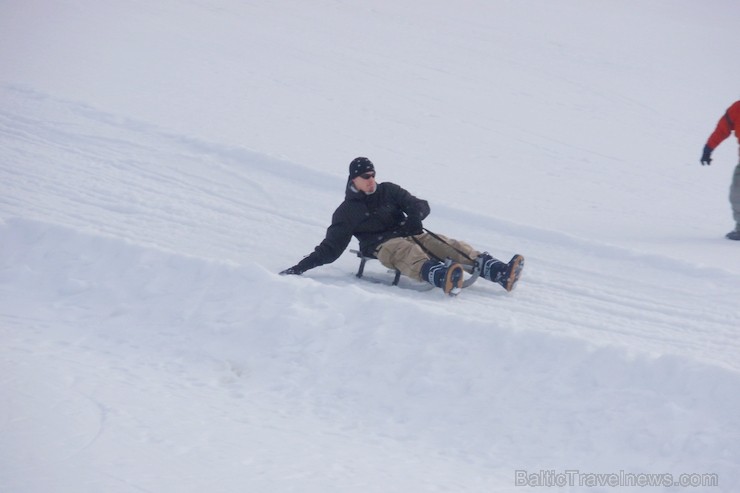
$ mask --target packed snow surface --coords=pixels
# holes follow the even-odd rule
[[[0,3],[0,491],[17,493],[252,492],[736,491],[740,472],[740,245],[722,238],[733,226],[726,190],[738,155],[734,135],[716,150],[712,167],[699,166],[700,149],[725,109],[738,98],[737,29],[740,7],[736,1],[467,1],[455,2],[236,1],[12,0]],[[394,181],[432,205],[425,227],[468,242],[505,260],[517,252],[527,257],[523,279],[511,294],[482,279],[454,299],[405,279],[398,288],[378,262],[367,264],[368,283],[353,277],[359,261],[348,252],[334,263],[297,276],[278,276],[319,243],[343,194],[348,163],[357,155],[373,159],[380,181]]]

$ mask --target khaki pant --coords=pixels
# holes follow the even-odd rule
[[[733,214],[734,219],[736,223],[736,230],[740,232],[740,162],[736,167],[734,171],[732,182],[730,189],[730,193],[729,198],[732,206]]]
[[[382,243],[376,253],[376,257],[385,267],[398,270],[404,275],[416,280],[421,280],[421,267],[431,257],[410,237],[394,238]],[[427,233],[423,233],[414,237],[429,251],[439,258],[444,260],[449,257],[454,261],[466,265],[473,265],[475,258],[481,253],[466,243],[439,235],[447,244]],[[467,258],[456,251],[452,247],[465,253],[469,258]]]

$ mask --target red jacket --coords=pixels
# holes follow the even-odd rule
[[[714,149],[732,133],[733,129],[740,144],[740,132],[738,132],[738,124],[740,124],[740,101],[736,101],[730,107],[719,121],[716,128],[707,141],[707,146]]]

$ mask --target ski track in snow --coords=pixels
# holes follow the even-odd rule
[[[459,300],[423,301],[423,294],[392,298],[387,287],[357,282],[331,282],[316,290],[316,280],[282,279],[256,265],[238,267],[169,254],[40,223],[12,220],[4,227],[3,238],[47,236],[45,241],[18,243],[34,246],[5,261],[0,272],[15,285],[1,293],[5,301],[3,323],[11,365],[5,372],[5,388],[32,388],[52,399],[56,419],[49,429],[4,426],[6,438],[32,452],[28,434],[59,436],[43,457],[8,458],[8,464],[36,464],[57,481],[69,474],[90,474],[74,465],[91,459],[100,471],[132,469],[141,485],[153,480],[127,453],[117,459],[108,440],[116,438],[115,447],[163,454],[169,459],[148,458],[159,467],[178,469],[178,461],[196,453],[206,468],[220,461],[227,470],[246,458],[220,456],[208,443],[238,448],[236,439],[219,433],[233,427],[242,441],[297,440],[297,448],[311,451],[310,441],[325,434],[345,443],[370,444],[364,453],[426,464],[438,460],[418,450],[426,446],[463,467],[470,479],[462,483],[462,490],[506,484],[506,467],[515,468],[524,461],[549,464],[563,453],[581,467],[609,467],[609,451],[630,450],[633,455],[623,467],[670,469],[684,454],[724,448],[725,452],[693,463],[732,478],[738,416],[734,411],[738,372],[691,362],[682,357],[648,357],[615,349],[519,328],[520,313],[497,306],[504,318],[497,323],[468,317]],[[33,422],[38,393],[17,392],[9,409],[17,421]],[[347,325],[354,312],[383,303],[388,305],[377,320]],[[256,470],[269,474],[274,455],[285,452],[268,448],[251,461]],[[154,412],[147,406],[148,396],[164,395],[165,409]],[[24,318],[23,300],[38,301],[33,319]],[[191,479],[202,488],[217,478],[214,472]],[[187,421],[203,412],[210,416],[208,428]],[[42,282],[49,273],[69,276],[67,281]],[[403,484],[399,470],[391,470],[392,484]],[[451,481],[443,476],[428,476],[437,485]],[[116,389],[123,392],[134,403],[117,400]],[[263,286],[260,298],[253,296],[254,282]],[[200,411],[200,407],[216,401],[216,409]],[[254,476],[246,475],[246,484],[260,485]],[[331,474],[307,480],[331,481]],[[187,402],[194,393],[202,404]],[[534,455],[528,444],[541,444]],[[348,485],[349,474],[336,478]],[[48,256],[50,242],[58,252]],[[303,426],[317,431],[305,435]],[[62,373],[48,374],[56,366]]]
[[[513,469],[567,467],[607,471],[713,472],[720,474],[722,492],[740,480],[740,406],[739,277],[731,272],[472,215],[450,206],[436,207],[427,227],[469,241],[501,258],[520,252],[528,259],[521,286],[511,295],[481,280],[455,299],[353,279],[357,261],[348,252],[336,263],[294,278],[274,274],[320,241],[344,181],[279,159],[176,135],[24,89],[5,86],[0,118],[0,328],[3,340],[0,388],[11,400],[3,409],[0,485],[14,491],[155,491],[164,483],[173,491],[215,491],[237,482],[247,491],[315,491],[492,491],[511,487]],[[377,262],[368,265],[368,276],[391,279]]]
[[[229,157],[229,150],[200,144],[206,153],[186,140],[142,130],[135,122],[110,124],[113,117],[76,105],[54,103],[63,107],[65,116],[76,115],[63,125],[50,126],[27,115],[5,114],[2,144],[13,151],[20,141],[46,153],[23,156],[21,148],[2,169],[2,202],[5,214],[39,218],[187,254],[228,261],[267,260],[267,269],[274,270],[298,251],[309,251],[312,245],[292,246],[309,230],[319,242],[330,211],[323,204],[311,208],[307,200],[295,213],[279,206],[287,201],[268,184],[278,183],[290,194],[285,178],[269,172],[282,164],[241,151],[236,159]],[[673,352],[740,369],[736,356],[740,345],[732,328],[740,326],[740,311],[735,302],[740,286],[738,275],[708,275],[712,270],[639,254],[561,237],[532,229],[525,238],[508,234],[505,222],[481,234],[474,218],[468,218],[453,209],[446,209],[439,220],[431,218],[428,227],[495,246],[491,253],[503,257],[520,250],[527,255],[526,290],[513,298],[480,280],[455,307],[496,324],[500,302],[514,315],[527,315],[524,328],[579,336],[599,342],[620,343],[658,353]],[[274,241],[260,247],[259,238],[285,238],[285,256],[271,257]],[[330,205],[338,200],[331,181],[320,193]],[[295,182],[319,184],[321,180],[305,170]],[[355,268],[351,254],[346,254],[338,275]],[[319,269],[306,275],[322,279],[328,275]],[[66,129],[71,127],[83,135],[82,140]],[[429,293],[418,296],[428,302]]]

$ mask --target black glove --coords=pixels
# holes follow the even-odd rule
[[[417,235],[423,233],[423,228],[422,221],[420,217],[415,215],[412,215],[407,217],[405,221],[401,227],[401,231],[405,234],[409,236]]]
[[[703,151],[702,156],[700,161],[702,165],[711,165],[711,160],[712,162],[711,155],[713,149],[711,148],[707,145],[705,145]]]
[[[304,271],[299,268],[297,264],[296,266],[291,267],[280,272],[279,274],[282,275],[301,275]]]
[[[311,254],[305,257],[297,264],[291,267],[280,272],[280,275],[300,275],[309,270],[312,269],[318,265],[316,261]]]

